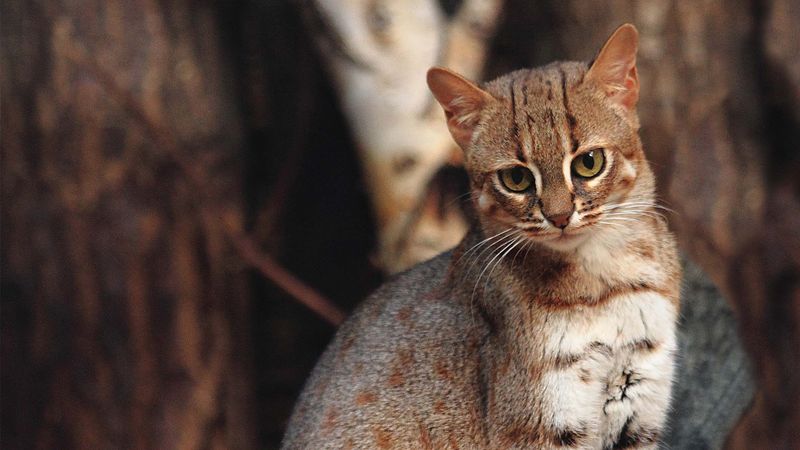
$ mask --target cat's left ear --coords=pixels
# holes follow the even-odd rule
[[[639,83],[636,65],[636,56],[638,44],[638,32],[634,25],[626,23],[615,30],[602,48],[592,64],[584,79],[596,82],[614,104],[621,106],[628,114],[634,110],[639,96]]]
[[[489,94],[465,78],[445,68],[435,67],[429,70],[427,74],[427,83],[431,91],[444,110],[449,131],[458,145],[466,152],[471,142],[473,132],[479,121],[481,111],[492,98]]]

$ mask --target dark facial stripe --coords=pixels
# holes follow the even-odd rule
[[[514,85],[515,80],[512,80],[509,87],[510,92],[511,106],[512,135],[512,139],[515,141],[516,149],[516,156],[519,161],[525,163],[526,161],[524,153],[522,150],[521,140],[520,137],[518,124],[516,118],[516,112],[517,108],[516,101]]]
[[[571,145],[570,151],[574,154],[577,150],[579,146],[579,143],[575,136],[576,119],[570,109],[567,94],[566,73],[562,70],[560,70],[562,93],[562,99],[565,110],[565,112]]]
[[[528,127],[529,135],[531,139],[531,148],[534,153],[536,152],[535,126],[535,121],[528,111],[526,111],[527,123]]]
[[[525,83],[524,83],[522,88],[523,100],[523,106],[527,108],[528,104],[528,80],[526,77]]]
[[[516,109],[517,109],[516,105],[514,85],[515,80],[512,79],[509,86],[511,106],[512,135],[516,138],[518,135],[518,129],[516,121]]]

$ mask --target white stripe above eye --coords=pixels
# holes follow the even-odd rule
[[[542,192],[542,178],[541,173],[539,169],[533,162],[528,162],[528,166],[533,174],[534,176],[534,183],[536,191],[535,191],[537,196],[541,196]]]
[[[575,193],[574,187],[571,174],[571,164],[573,159],[571,154],[565,154],[562,165],[562,170],[565,181],[568,189],[571,194]]]

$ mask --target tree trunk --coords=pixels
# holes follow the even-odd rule
[[[249,409],[246,274],[232,261],[228,231],[242,228],[240,126],[220,48],[215,11],[208,4],[193,2],[62,1],[46,2],[4,2],[2,9],[2,145],[3,399],[3,446],[7,448],[253,448]]]

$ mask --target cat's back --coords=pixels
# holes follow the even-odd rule
[[[315,368],[296,406],[282,448],[440,448],[466,436],[479,436],[478,424],[479,398],[478,349],[482,331],[480,321],[473,319],[468,303],[452,294],[447,282],[450,253],[445,253],[394,278],[369,297],[342,326]]]

